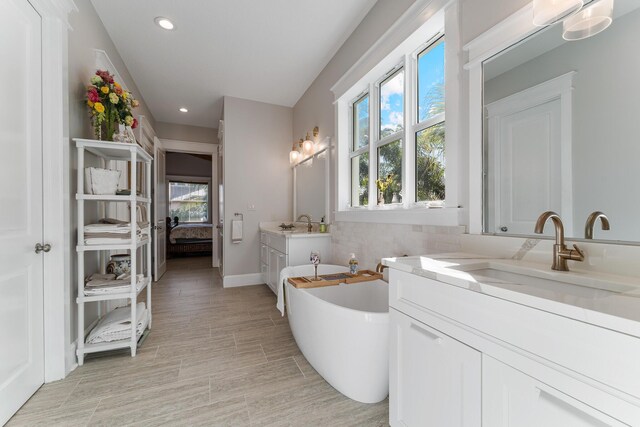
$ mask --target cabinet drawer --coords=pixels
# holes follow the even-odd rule
[[[284,236],[269,235],[268,237],[269,241],[268,246],[280,252],[285,254],[287,253],[286,248],[286,237]]]
[[[483,406],[482,411],[483,425],[495,427],[524,426],[592,426],[596,427],[607,426],[622,426],[626,425],[596,408],[599,402],[597,398],[587,404],[571,396],[497,360],[483,355],[482,362],[482,386]]]
[[[390,414],[390,425],[397,426],[481,426],[481,353],[441,332],[395,310],[390,309],[390,392],[389,396]]]

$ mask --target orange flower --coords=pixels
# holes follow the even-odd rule
[[[105,110],[105,108],[102,103],[98,102],[97,101],[94,105],[94,109],[99,113],[103,113]]]
[[[102,93],[106,94],[109,93],[109,87],[107,86],[103,86],[101,89]]]

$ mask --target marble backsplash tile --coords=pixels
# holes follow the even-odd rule
[[[332,241],[332,264],[346,265],[351,253],[355,253],[361,269],[374,269],[381,258],[406,255],[429,254],[447,252],[455,252],[460,250],[460,238],[465,231],[465,226],[445,227],[437,226],[345,222],[338,222],[331,225]]]
[[[465,226],[436,226],[349,222],[337,222],[331,225],[332,243],[332,264],[347,265],[350,253],[355,253],[362,269],[374,269],[381,258],[408,255],[425,255],[449,252],[464,252],[499,258],[512,259],[541,263],[551,263],[553,240],[465,234]],[[578,271],[590,271],[640,277],[640,246],[579,241],[578,245],[586,254],[585,262],[570,262],[570,269]],[[573,242],[567,241],[570,247]]]

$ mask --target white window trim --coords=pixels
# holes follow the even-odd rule
[[[332,89],[337,96],[335,103],[336,143],[337,158],[336,177],[337,186],[335,220],[342,221],[443,225],[449,226],[465,224],[464,211],[459,205],[459,185],[462,180],[458,175],[461,170],[459,157],[460,95],[461,78],[459,57],[460,47],[458,5],[456,1],[434,1],[421,4],[424,10],[429,9],[428,19],[422,21],[421,25],[348,90],[342,90],[345,84],[366,60],[361,59],[336,84]],[[427,122],[417,123],[413,106],[415,99],[414,89],[418,54],[429,44],[436,42],[446,32],[445,55],[445,79],[447,86],[445,93],[445,102],[448,113],[445,122],[447,141],[445,157],[447,170],[446,191],[446,206],[442,208],[430,208],[424,203],[415,203],[415,179],[406,179],[406,177],[415,177],[415,133],[427,127]],[[374,177],[377,177],[377,141],[378,113],[378,85],[370,82],[378,83],[396,71],[399,64],[404,67],[405,93],[405,124],[402,137],[405,154],[403,158],[403,203],[395,205],[376,206],[374,199],[377,195]],[[368,87],[370,119],[370,132],[369,151],[370,155],[369,206],[351,207],[351,169],[352,101],[364,94],[363,87]],[[382,39],[397,39],[397,34],[385,34]],[[407,19],[406,25],[415,25],[415,19],[411,21],[403,15],[399,21]],[[374,46],[386,43],[379,40]],[[391,28],[400,31],[395,25]],[[365,56],[372,54],[371,49]]]

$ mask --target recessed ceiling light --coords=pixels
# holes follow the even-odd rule
[[[155,18],[155,23],[165,30],[173,30],[175,26],[174,25],[168,18],[160,17],[160,16]]]
[[[179,108],[179,111],[184,113],[188,112],[188,109],[184,107],[180,107],[182,108]]]

